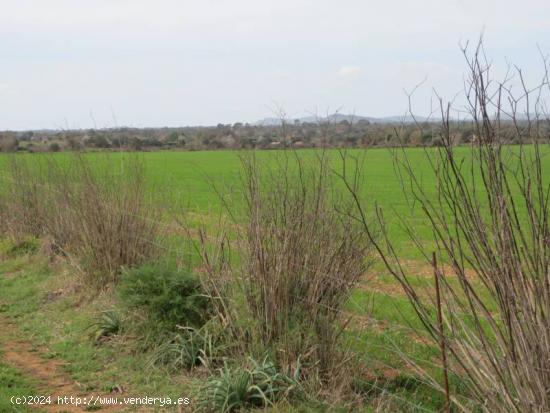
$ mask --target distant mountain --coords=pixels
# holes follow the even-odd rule
[[[280,119],[278,118],[265,118],[260,120],[253,123],[254,125],[259,126],[279,126],[284,122]],[[291,123],[294,121],[286,119],[287,123]]]
[[[415,121],[411,115],[404,116],[372,117],[361,116],[348,114],[335,113],[324,117],[309,116],[298,118],[291,118],[285,119],[287,124],[302,123],[323,123],[327,122],[334,123],[338,123],[343,121],[347,121],[351,123],[365,122],[374,123],[411,123]],[[254,123],[255,125],[262,126],[281,126],[283,121],[279,118],[271,117],[262,119]],[[423,122],[428,120],[428,118],[420,116],[415,116],[417,122]]]
[[[404,123],[423,122],[430,121],[432,122],[439,120],[435,118],[429,118],[421,116],[414,116],[414,118],[410,115],[404,115],[400,116],[390,116],[377,119],[378,123]]]

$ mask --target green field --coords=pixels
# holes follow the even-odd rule
[[[197,151],[193,152],[160,151],[135,154],[145,165],[148,184],[155,195],[165,206],[186,209],[198,214],[204,218],[209,216],[216,218],[219,213],[224,211],[220,196],[228,197],[230,207],[235,211],[239,211],[242,198],[239,193],[241,181],[241,164],[240,157],[248,155],[247,151]],[[407,148],[397,154],[386,148],[363,150],[348,150],[346,154],[359,158],[364,171],[362,179],[361,192],[362,199],[368,211],[373,211],[376,204],[383,211],[388,231],[399,253],[405,258],[420,258],[419,253],[404,230],[403,221],[412,227],[417,237],[429,245],[432,235],[421,210],[411,195],[406,173],[401,181],[394,162],[395,155],[402,161],[405,155],[427,194],[435,197],[436,187],[435,176],[428,160],[436,151],[432,148]],[[124,168],[124,160],[129,154],[107,153],[88,154],[105,168]],[[260,164],[273,165],[276,159],[294,155],[279,151],[256,151]],[[457,157],[464,159],[465,165],[469,165],[472,159],[472,152],[469,147],[455,148]],[[547,146],[542,148],[544,175],[550,179],[550,151]],[[335,150],[328,150],[335,171],[341,171],[340,153]],[[32,162],[41,157],[53,157],[57,159],[70,158],[70,154],[47,155],[33,154],[25,156]],[[317,150],[302,150],[295,153],[305,159],[312,159],[321,151]],[[515,163],[515,155],[519,149],[513,146],[503,149],[508,152],[511,168]],[[10,156],[0,156],[0,169],[6,166]],[[478,170],[474,178],[480,179]]]
[[[211,216],[216,217],[223,209],[220,196],[227,197],[233,212],[240,209],[241,198],[239,191],[241,176],[241,164],[240,157],[248,155],[246,151],[202,151],[190,152],[160,151],[135,154],[145,165],[148,184],[155,195],[164,205],[189,210],[203,217]],[[390,149],[379,148],[366,150],[347,150],[348,155],[360,158],[363,168],[361,195],[367,210],[373,211],[375,205],[382,209],[389,233],[396,245],[397,250],[406,258],[419,258],[419,255],[403,229],[402,220],[412,226],[417,236],[425,242],[430,242],[431,234],[422,212],[411,196],[406,175],[404,179],[404,188],[394,165],[394,154]],[[407,148],[404,153],[420,179],[427,194],[435,194],[435,178],[427,156],[434,156],[434,149]],[[117,153],[97,153],[87,155],[104,167],[117,169],[124,168],[124,160],[129,154],[121,155]],[[288,155],[281,151],[257,151],[256,155],[260,163],[272,166],[276,160]],[[43,157],[53,157],[58,160],[69,158],[71,154],[61,154],[47,155],[33,154],[24,156],[32,163],[40,163]],[[329,150],[333,168],[340,172],[342,164],[338,150]],[[471,161],[471,152],[469,148],[456,148],[457,154],[467,162]],[[319,150],[302,150],[295,153],[305,159],[314,158]],[[550,151],[544,151],[546,171],[550,172]],[[9,161],[9,156],[0,156],[0,171]],[[398,153],[399,158],[403,159],[403,153]],[[512,153],[516,150],[510,147]]]
[[[8,316],[16,318],[23,335],[49,348],[53,356],[69,362],[68,372],[78,381],[93,391],[106,391],[119,384],[129,387],[133,393],[176,395],[183,391],[192,393],[203,378],[199,375],[190,378],[157,370],[150,371],[141,354],[124,350],[124,343],[115,343],[99,347],[91,343],[84,331],[98,312],[116,305],[116,300],[107,293],[92,301],[84,299],[79,292],[62,293],[60,300],[46,298],[63,289],[71,271],[62,266],[48,265],[38,253],[12,257],[4,255],[0,270],[7,277],[0,277],[0,310]],[[374,327],[357,326],[353,321],[348,332],[350,344],[375,374],[392,370],[402,372],[385,383],[368,398],[376,398],[383,392],[389,392],[395,411],[438,411],[442,402],[441,396],[416,379],[411,379],[412,372],[405,368],[397,353],[402,351],[420,362],[430,360],[437,355],[437,351],[411,338],[410,327],[421,328],[412,308],[394,280],[377,260],[370,275],[373,287],[360,288],[353,295],[347,306],[348,311],[359,316],[359,325],[363,317],[371,319]],[[241,176],[241,157],[247,153],[232,151],[198,152],[172,152],[167,151],[135,154],[144,162],[148,187],[165,210],[163,217],[168,222],[185,210],[192,213],[194,225],[214,223],[221,212],[225,213],[220,200],[220,195],[225,197],[231,208],[237,211],[242,209],[242,198],[239,192]],[[430,229],[418,205],[412,202],[411,193],[396,174],[392,152],[387,149],[371,149],[366,151],[350,150],[348,155],[361,157],[364,172],[361,196],[367,210],[372,211],[376,205],[383,210],[388,232],[401,258],[421,268],[421,255],[404,231],[402,221],[411,225],[417,237],[429,247],[432,243]],[[427,194],[436,195],[436,180],[427,157],[435,149],[408,148],[406,155]],[[127,154],[109,153],[87,154],[100,167],[123,168]],[[287,154],[277,151],[257,152],[258,161],[266,165],[272,165]],[[0,368],[15,387],[27,388],[27,381],[3,366],[0,352]],[[63,153],[54,155],[21,155],[34,164],[39,164],[43,156],[53,156],[62,162],[72,155]],[[550,177],[550,150],[543,149],[544,177]],[[457,152],[467,165],[473,161],[469,148],[458,148]],[[332,168],[339,171],[342,165],[337,150],[331,150]],[[302,411],[333,411],[306,402]],[[314,158],[316,150],[298,151],[303,159]],[[0,170],[7,168],[9,156],[0,156]],[[418,283],[427,282],[423,267],[418,274]],[[509,147],[512,167],[517,148]],[[460,392],[459,385],[450,381],[454,391]],[[288,411],[286,406],[276,407],[275,411]],[[367,401],[364,411],[372,411]],[[6,240],[3,250],[10,248]],[[178,242],[176,238],[173,242],[177,249]]]

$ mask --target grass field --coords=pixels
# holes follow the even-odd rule
[[[108,392],[120,385],[135,395],[191,395],[204,378],[200,373],[189,376],[171,373],[148,366],[146,356],[134,350],[126,349],[124,340],[97,347],[85,331],[99,311],[119,306],[116,295],[108,292],[96,298],[94,292],[87,294],[73,285],[71,269],[59,263],[49,264],[40,253],[32,252],[11,256],[5,252],[11,247],[6,240],[0,253],[3,258],[0,266],[0,314],[17,320],[18,330],[15,334],[47,349],[41,356],[62,360],[68,364],[64,371],[83,386],[79,390],[89,392]],[[359,382],[365,396],[364,411],[372,411],[372,401],[384,396],[391,400],[392,411],[437,411],[441,406],[443,397],[421,381],[399,356],[401,351],[420,363],[433,361],[438,351],[411,334],[411,328],[422,328],[413,309],[395,281],[379,263],[375,263],[345,307],[354,316],[346,333],[351,346],[369,369],[369,377],[381,377],[380,381]],[[170,221],[172,213],[180,214],[183,208],[191,212],[198,222],[213,223],[222,211],[220,193],[237,212],[241,207],[239,189],[241,152],[218,151],[214,152],[154,152],[138,154],[145,165],[148,185],[166,209],[165,219]],[[396,174],[391,151],[384,149],[372,149],[367,151],[350,151],[351,156],[363,156],[364,174],[361,194],[367,208],[380,207],[384,212],[389,234],[395,244],[398,253],[417,274],[418,285],[431,283],[430,270],[402,227],[401,220],[410,224],[418,237],[429,246],[431,242],[431,232],[418,205],[411,203],[410,193]],[[435,179],[423,148],[406,149],[407,157],[428,194],[435,194]],[[33,382],[4,362],[0,351],[0,387],[6,383],[17,392],[32,391]],[[100,167],[125,168],[120,153],[87,155]],[[296,411],[333,411],[337,407],[306,402]],[[264,151],[257,154],[260,163],[271,164],[283,153],[275,151]],[[550,177],[550,151],[543,149],[544,176]],[[332,167],[337,171],[341,166],[338,151],[332,150]],[[468,148],[457,148],[465,163],[472,162]],[[461,393],[460,384],[450,379],[454,393]],[[7,167],[8,157],[3,155],[0,159],[0,170]],[[304,150],[299,153],[306,158],[315,156],[315,151]],[[9,409],[0,390],[0,408]],[[290,406],[284,405],[274,407],[274,411],[289,411]],[[23,155],[29,160],[38,159],[42,154]],[[55,154],[59,160],[71,155]],[[176,238],[172,245],[179,245]]]
[[[176,205],[196,213],[203,217],[215,217],[223,210],[220,195],[227,197],[231,208],[237,212],[240,208],[241,197],[238,193],[241,177],[241,157],[247,155],[246,151],[198,151],[192,152],[161,151],[136,154],[145,164],[148,184],[162,202],[168,205]],[[347,150],[348,155],[360,157],[364,171],[361,188],[361,194],[366,207],[374,209],[375,204],[383,210],[389,233],[394,241],[399,253],[406,258],[421,258],[403,228],[401,220],[411,225],[420,239],[430,243],[431,234],[421,210],[413,200],[409,188],[404,188],[394,165],[394,153],[389,149],[379,148],[365,150]],[[427,157],[434,154],[434,148],[407,148],[404,152],[428,195],[435,195],[435,178]],[[124,168],[124,164],[119,153],[96,153],[87,155],[107,168]],[[257,151],[256,155],[261,163],[271,164],[285,156],[283,151]],[[340,171],[341,165],[340,156],[337,150],[328,150],[334,169]],[[68,158],[70,154],[24,155],[32,163],[41,157]],[[457,148],[456,153],[465,160],[466,166],[471,159],[471,152],[469,148]],[[550,177],[550,151],[543,148],[544,163],[546,175]],[[312,158],[318,154],[319,150],[302,150],[297,152],[303,159]],[[0,156],[0,169],[5,168],[9,160],[9,156]],[[509,146],[511,157],[517,149]]]
[[[246,151],[198,151],[194,152],[160,151],[136,154],[145,164],[148,184],[162,202],[190,210],[205,218],[210,216],[215,218],[223,210],[220,195],[227,197],[232,210],[239,211],[242,198],[238,193],[241,177],[241,157],[246,155]],[[348,155],[357,157],[361,160],[364,170],[361,188],[361,194],[366,207],[373,210],[375,205],[383,210],[389,233],[393,240],[399,253],[405,258],[420,258],[419,253],[403,228],[402,221],[411,225],[420,240],[429,243],[432,235],[420,208],[411,195],[406,176],[403,183],[395,169],[394,154],[390,149],[378,148],[365,150],[347,150]],[[436,196],[435,178],[427,157],[434,154],[434,148],[406,148],[404,152],[428,195]],[[117,169],[124,168],[120,153],[97,153],[88,155],[100,164],[105,161],[104,167]],[[256,155],[261,163],[271,164],[285,156],[283,151],[257,151]],[[546,147],[542,147],[544,174],[550,180],[550,150]],[[464,159],[466,167],[471,161],[471,149],[459,147],[455,149],[457,156]],[[340,171],[342,162],[337,150],[328,150],[334,169]],[[302,158],[312,158],[318,154],[319,150],[302,150],[297,152]],[[42,156],[53,156],[59,159],[71,156],[66,154],[42,155],[41,154],[26,155],[31,162]],[[518,151],[517,147],[510,146],[505,149],[509,151],[510,164],[514,164],[514,154]],[[6,166],[10,156],[0,156],[0,169]],[[481,179],[476,170],[475,179]],[[401,160],[404,155],[398,154]]]

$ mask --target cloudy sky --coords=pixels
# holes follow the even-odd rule
[[[272,115],[272,108],[280,106],[292,117],[338,110],[369,116],[401,115],[408,109],[405,91],[427,77],[427,81],[414,98],[415,111],[424,115],[429,111],[432,86],[449,99],[461,90],[465,67],[458,43],[477,39],[481,31],[485,32],[486,47],[498,73],[503,73],[507,60],[520,65],[533,83],[541,74],[539,48],[550,54],[550,1],[546,0],[322,0],[20,0],[0,0],[0,129],[109,127],[117,125],[142,126],[173,126],[254,121]]]

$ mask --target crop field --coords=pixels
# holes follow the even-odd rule
[[[246,151],[198,151],[192,152],[170,151],[142,152],[134,156],[144,165],[147,184],[161,206],[178,207],[215,220],[225,211],[221,198],[230,199],[230,208],[234,213],[242,208],[242,176],[241,159],[251,153]],[[376,206],[383,210],[389,231],[396,242],[399,253],[408,258],[419,258],[418,253],[403,228],[403,221],[412,225],[419,238],[430,243],[431,234],[421,210],[411,197],[410,188],[406,188],[407,176],[399,176],[394,160],[396,155],[400,160],[405,155],[422,181],[422,185],[427,194],[435,195],[435,177],[428,160],[428,156],[433,156],[434,149],[409,148],[396,152],[386,148],[362,150],[346,150],[349,167],[354,167],[354,158],[358,159],[363,168],[360,188],[362,199],[367,207],[372,209]],[[100,169],[109,169],[116,172],[123,170],[129,154],[107,153],[91,153],[86,155]],[[287,158],[292,162],[293,154],[275,150],[255,152],[259,162],[273,167]],[[22,155],[29,163],[47,170],[45,159],[52,159],[61,164],[68,163],[72,155],[68,154]],[[340,152],[336,150],[327,150],[334,172],[341,172]],[[321,150],[302,150],[295,152],[304,160],[314,162]],[[467,161],[471,161],[471,151],[467,148],[457,148],[456,153]],[[10,156],[1,156],[0,168],[7,168]],[[545,154],[545,165],[550,172],[550,153]],[[343,185],[336,183],[344,191]]]
[[[207,220],[217,220],[220,213],[226,213],[226,207],[222,205],[222,198],[230,200],[229,207],[234,213],[242,209],[242,174],[241,159],[251,153],[246,151],[159,151],[141,153],[134,155],[144,166],[147,184],[161,207],[176,208],[190,211]],[[363,203],[373,212],[376,206],[383,211],[388,230],[400,255],[405,258],[420,259],[421,255],[405,230],[404,224],[411,226],[419,239],[429,244],[433,236],[420,207],[411,192],[410,183],[402,164],[405,157],[420,180],[424,191],[429,196],[436,197],[436,179],[429,160],[434,157],[435,149],[407,148],[397,151],[385,148],[360,150],[346,150],[348,167],[354,168],[354,157],[363,166],[360,189]],[[85,155],[94,163],[99,165],[98,169],[123,170],[129,154],[107,153],[92,153]],[[255,153],[260,163],[273,166],[288,158],[291,162],[295,155],[276,150],[272,151],[259,151]],[[70,154],[23,155],[31,164],[47,166],[41,158],[54,159],[63,164],[71,158]],[[341,172],[342,163],[340,151],[327,149],[332,167],[336,173]],[[455,149],[456,157],[464,160],[466,167],[473,161],[471,148],[459,147]],[[550,178],[550,149],[542,147],[543,175]],[[314,162],[321,150],[301,150],[296,152],[301,158]],[[512,145],[506,149],[510,165],[514,165],[518,149]],[[1,156],[0,168],[7,168],[10,156]],[[479,171],[475,171],[475,180],[480,180]],[[345,192],[340,182],[335,183]]]
[[[139,287],[120,285],[106,287],[86,283],[78,273],[88,258],[74,264],[72,252],[51,255],[48,245],[36,235],[22,237],[4,236],[0,246],[0,328],[6,332],[0,339],[0,389],[11,388],[11,395],[72,393],[86,397],[96,395],[190,397],[191,405],[183,410],[203,407],[195,403],[207,378],[216,375],[224,365],[245,365],[247,360],[215,355],[207,362],[193,362],[186,368],[176,363],[154,363],[158,348],[163,347],[159,320],[143,324],[134,300],[125,298]],[[432,343],[407,295],[376,253],[369,254],[369,267],[354,284],[337,311],[344,324],[341,353],[354,360],[353,397],[336,388],[334,400],[321,393],[294,398],[284,397],[265,404],[273,411],[393,411],[422,412],[440,411],[445,401],[441,386],[443,378],[438,347]],[[101,175],[104,171],[123,180],[136,161],[144,173],[145,198],[154,202],[141,209],[147,219],[160,221],[162,237],[158,250],[144,262],[174,262],[200,277],[207,271],[200,251],[199,230],[205,230],[206,248],[213,248],[221,227],[235,214],[232,226],[244,226],[246,179],[243,160],[251,155],[245,151],[160,151],[133,154],[121,153],[90,153],[83,155],[92,171]],[[427,297],[434,298],[434,270],[407,232],[407,225],[428,252],[436,249],[432,230],[420,203],[414,199],[413,186],[404,172],[403,161],[407,160],[426,195],[435,203],[438,183],[432,164],[437,149],[409,148],[395,151],[379,149],[345,151],[347,172],[356,170],[355,159],[362,165],[358,195],[369,220],[377,223],[375,211],[382,211],[387,236],[414,286]],[[257,164],[266,169],[275,169],[287,160],[294,166],[296,156],[306,164],[318,162],[321,150],[302,150],[297,152],[263,151],[255,153]],[[76,161],[73,154],[63,153],[50,155],[16,155],[31,171],[46,170],[54,163],[62,169]],[[328,150],[332,196],[349,199],[349,194],[338,174],[343,171],[342,151]],[[458,147],[453,154],[466,169],[473,165],[473,182],[479,183],[481,177],[469,147]],[[458,399],[469,395],[460,377],[450,373],[450,391]],[[475,278],[472,283],[491,311],[495,310],[493,297]],[[545,183],[550,176],[550,151],[542,146],[542,175]],[[1,156],[0,161],[3,182],[9,182],[11,157]],[[519,147],[505,148],[512,177]],[[255,349],[250,352],[258,361],[268,353]],[[235,248],[234,261],[241,262],[243,252]],[[0,399],[0,410],[14,407]],[[171,407],[158,407],[157,411],[181,411]],[[301,363],[299,358],[288,363],[295,368]],[[520,200],[518,188],[512,188],[513,196]],[[134,272],[122,263],[123,274]],[[457,279],[450,277],[448,284],[458,285]],[[271,191],[268,179],[262,190]],[[442,268],[449,264],[443,256]],[[526,206],[518,205],[521,215]],[[169,305],[179,305],[176,298]],[[235,237],[230,228],[228,238]]]
[[[157,152],[145,154],[143,159],[146,165],[153,186],[182,201],[193,211],[203,215],[205,211],[215,215],[220,209],[220,196],[230,197],[233,202],[231,207],[238,210],[240,206],[239,185],[242,178],[240,157],[247,155],[245,151],[222,151],[220,152]],[[428,241],[430,237],[428,227],[422,224],[423,219],[419,212],[406,197],[399,179],[394,169],[392,153],[387,149],[374,149],[365,151],[348,151],[348,155],[360,157],[364,170],[361,190],[365,203],[371,207],[376,204],[386,211],[391,231],[399,237],[399,251],[414,257],[416,253],[409,243],[405,233],[401,231],[398,217],[409,217],[414,223],[415,229],[423,239]],[[426,188],[429,192],[434,192],[435,186],[434,176],[426,162],[426,155],[423,149],[406,149],[407,155],[419,173],[424,177]],[[284,156],[278,151],[257,152],[258,161],[273,165]],[[328,150],[332,167],[339,172],[342,164],[339,153],[335,150]],[[318,151],[305,151],[298,152],[303,158],[314,160]]]

